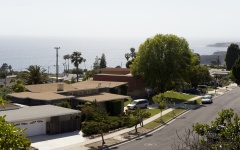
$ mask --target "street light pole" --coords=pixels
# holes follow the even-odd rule
[[[56,48],[56,82],[58,82],[58,49],[60,49],[60,47],[54,47],[55,50]]]

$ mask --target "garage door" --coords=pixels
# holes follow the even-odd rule
[[[25,132],[27,135],[28,136],[33,136],[37,135],[46,134],[46,120],[44,119],[38,119],[40,120],[35,120],[20,122],[15,124],[15,126],[21,128],[21,129],[25,129],[26,128]]]

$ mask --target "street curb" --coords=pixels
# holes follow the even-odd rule
[[[151,130],[146,132],[139,136],[131,138],[131,139],[124,140],[118,143],[107,146],[102,149],[111,148],[118,145],[128,142],[135,139],[140,138],[158,129],[163,126],[165,125],[162,124],[158,126]],[[177,117],[191,110],[187,109],[186,110],[177,115],[173,118],[172,118],[165,122],[166,124],[171,121],[173,120]],[[110,139],[112,138],[107,138]]]

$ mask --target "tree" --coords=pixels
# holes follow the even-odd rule
[[[84,68],[84,72],[87,72],[85,71],[86,69],[86,63],[85,65],[86,59],[83,59],[85,70]]]
[[[126,52],[125,57],[128,63],[130,57],[131,57],[129,53],[127,53]]]
[[[97,55],[93,64],[93,69],[96,70],[100,68],[100,62],[98,62],[102,59],[98,58],[98,57]]]
[[[240,56],[235,62],[232,68],[232,73],[234,77],[235,81],[239,86],[240,82]]]
[[[205,84],[211,81],[212,78],[208,69],[208,67],[204,66],[196,65],[198,66],[195,66],[191,67],[189,75],[189,80],[191,84],[193,87],[197,87],[197,85],[201,84]]]
[[[182,80],[186,80],[188,71],[191,64],[191,60],[193,55],[189,48],[187,41],[183,38],[180,38],[174,35],[168,35],[158,34],[153,38],[148,38],[144,43],[140,45],[138,53],[131,66],[131,73],[135,76],[139,76],[143,78],[148,86],[159,91],[164,92],[171,89],[175,87],[178,82]]]
[[[240,54],[240,50],[238,45],[237,44],[233,44],[233,43],[228,47],[227,52],[225,57],[226,67],[227,70],[231,70],[232,68],[232,67],[239,56]]]
[[[193,132],[190,130],[187,131],[186,135],[184,135],[182,139],[182,137],[178,135],[180,140],[183,142],[179,145],[174,145],[175,149],[192,149],[194,150],[211,149],[225,150],[228,149],[236,150],[240,149],[240,119],[237,113],[234,113],[232,109],[226,109],[228,110],[223,110],[217,114],[220,115],[212,121],[211,124],[212,125],[196,123],[193,127]]]
[[[64,67],[64,73],[68,72],[67,71],[67,66],[66,61],[69,57],[69,55],[64,55],[63,58],[65,60]]]
[[[100,60],[100,68],[106,68],[107,67],[106,62],[105,54],[103,53]]]
[[[62,101],[62,102],[57,104],[57,106],[63,107],[66,108],[70,108],[71,110],[71,106],[68,102]]]
[[[138,108],[134,110],[128,110],[125,112],[129,115],[133,115],[134,118],[133,118],[135,129],[135,133],[139,132],[137,130],[137,126],[139,123],[142,128],[143,126],[143,122],[144,118],[149,118],[151,115],[151,113],[141,109]]]
[[[23,73],[23,78],[24,82],[28,85],[36,84],[40,84],[47,83],[47,78],[46,69],[45,69],[40,66],[34,65],[36,66],[32,65],[28,67],[26,72]]]
[[[133,48],[130,48],[130,53],[131,51],[130,55],[133,60],[136,56],[135,48],[131,47]]]
[[[0,89],[0,97],[1,97],[5,100],[9,100],[10,99],[8,95],[9,94],[13,93],[13,92],[12,88],[8,87],[3,87],[1,88]]]
[[[102,140],[102,145],[106,144],[105,143],[104,136],[103,138],[104,133],[109,131],[110,129],[111,123],[109,119],[108,120],[108,115],[106,111],[98,107],[98,104],[95,99],[92,103],[88,104],[87,104],[81,109],[82,111],[83,117],[84,115],[85,120],[82,124],[82,132],[86,134],[86,133],[90,134],[92,133],[96,133],[101,134]]]
[[[71,61],[71,64],[72,62],[78,71],[78,69],[80,64],[82,63],[83,59],[81,56],[81,52],[79,52],[75,51],[75,53],[74,51],[70,57]],[[78,72],[77,74],[77,83],[78,81]]]
[[[161,110],[161,114],[160,118],[162,121],[162,112],[164,108],[165,110],[166,104],[166,98],[163,93],[159,93],[161,94],[156,95],[152,98],[155,104],[156,103],[157,104],[159,109]]]
[[[0,149],[4,150],[15,149],[28,149],[30,146],[30,140],[24,137],[25,133],[24,134],[24,130],[22,130],[9,123],[5,120],[5,116],[0,116],[0,138],[1,136],[0,145]]]
[[[16,84],[12,85],[12,87],[11,87],[13,91],[19,93],[20,92],[24,92],[25,91],[25,87],[22,80],[18,79],[17,80],[15,79],[11,79],[11,81],[9,82],[14,83]]]

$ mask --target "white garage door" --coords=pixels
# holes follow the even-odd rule
[[[28,136],[33,136],[37,135],[46,134],[46,120],[44,119],[39,119],[37,120],[27,121],[16,123],[15,122],[15,126],[20,128],[22,129],[26,128],[25,132],[27,135]]]

